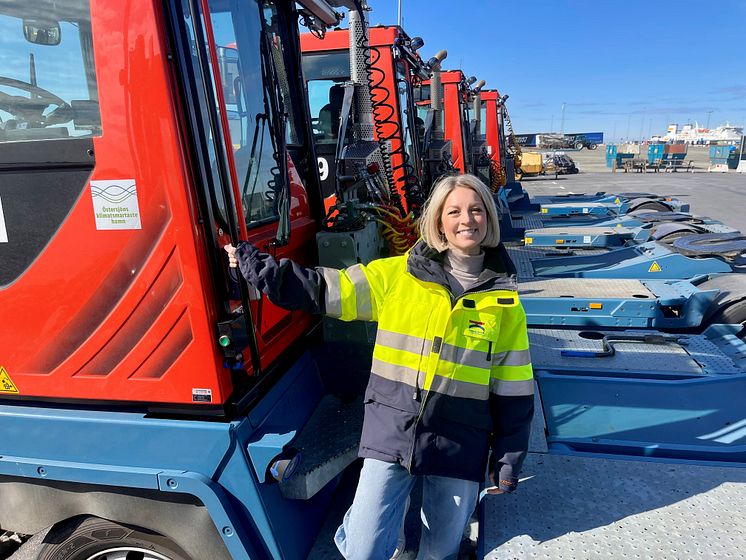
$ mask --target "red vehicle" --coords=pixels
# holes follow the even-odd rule
[[[489,163],[485,141],[479,129],[480,115],[473,114],[473,101],[479,94],[479,87],[472,88],[476,78],[467,79],[461,70],[440,71],[440,78],[436,82],[440,82],[442,105],[442,122],[435,126],[442,129],[445,139],[450,142],[453,167],[460,172],[476,174],[488,183],[487,170]],[[424,112],[428,103],[432,100],[432,80],[421,89],[418,98],[420,111]]]
[[[345,83],[350,82],[352,72],[360,90],[352,111],[350,128],[363,126],[366,118],[371,118],[373,138],[382,146],[384,173],[395,190],[403,215],[419,208],[426,194],[422,179],[422,154],[418,139],[424,124],[417,114],[413,97],[413,89],[430,76],[430,67],[420,57],[417,51],[424,43],[417,37],[411,38],[399,26],[369,27],[369,62],[365,62],[365,54],[359,54],[360,60],[350,60],[350,33],[347,29],[328,32],[323,39],[308,33],[301,35],[304,75],[307,85],[320,174],[325,198],[331,203],[334,199],[337,148]]]
[[[231,320],[229,281],[221,267],[220,245],[231,230],[279,254],[305,260],[313,253],[315,226],[311,206],[319,207],[315,171],[296,166],[314,157],[304,132],[305,102],[296,92],[262,88],[248,77],[262,73],[259,31],[249,36],[249,27],[266,25],[273,46],[286,58],[275,57],[277,74],[284,78],[298,71],[292,48],[278,50],[291,38],[275,17],[269,24],[225,7],[210,7],[215,26],[208,51],[200,54],[176,53],[162,24],[163,15],[145,0],[132,13],[100,8],[94,0],[88,16],[87,2],[73,2],[81,8],[59,8],[63,39],[56,45],[25,42],[32,54],[14,56],[13,77],[2,78],[0,85],[17,96],[4,98],[2,135],[4,172],[1,193],[9,242],[1,244],[0,320],[9,327],[0,330],[1,363],[18,389],[18,398],[97,400],[194,407],[219,412],[235,391],[234,375],[224,365],[226,357],[217,342],[219,323]],[[310,318],[280,310],[263,300],[250,303],[256,322],[255,361],[241,361],[243,384],[276,360],[310,324]],[[69,83],[60,93],[53,88],[52,58],[73,46],[82,45],[76,61],[55,68]],[[199,63],[225,69],[214,88],[196,89],[191,73]],[[102,30],[121,26],[123,16],[128,25],[123,45],[115,49]],[[30,16],[38,3],[12,4],[2,17]],[[283,183],[289,186],[288,216],[279,216],[278,200]],[[290,220],[293,236],[276,243],[278,220]],[[286,138],[275,133],[280,108],[287,113]],[[51,301],[52,306],[30,314],[30,302]],[[32,101],[15,102],[21,94],[30,92]],[[239,44],[237,49],[220,48],[219,44]],[[32,67],[31,83],[22,81]]]

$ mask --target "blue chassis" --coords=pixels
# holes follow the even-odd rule
[[[155,492],[185,494],[196,497],[207,509],[232,558],[240,560],[263,558],[268,554],[273,558],[305,558],[327,510],[335,485],[330,484],[309,500],[288,500],[282,497],[276,482],[262,482],[270,459],[278,454],[310,416],[324,391],[315,362],[306,352],[252,411],[230,423],[147,418],[143,413],[91,410],[14,403],[0,404],[0,439],[4,445],[0,460],[0,477],[20,477],[35,481],[57,481]]]

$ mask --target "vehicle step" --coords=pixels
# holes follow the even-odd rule
[[[363,411],[362,395],[348,402],[332,395],[325,395],[299,435],[293,442],[293,446],[301,455],[300,462],[294,474],[285,482],[279,485],[282,495],[290,499],[310,499],[355,460],[357,456],[362,427]]]

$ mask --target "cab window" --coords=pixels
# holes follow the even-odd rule
[[[26,0],[0,3],[0,61],[0,142],[54,139],[101,135],[101,127],[92,42],[90,9],[88,0],[72,0],[64,2],[34,2]]]

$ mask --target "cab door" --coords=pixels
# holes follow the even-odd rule
[[[300,83],[293,65],[297,56],[297,28],[288,25],[290,6],[268,1],[209,0],[210,17],[206,24],[208,47],[217,63],[221,85],[215,88],[215,102],[222,115],[224,141],[233,197],[228,205],[239,225],[240,236],[277,259],[288,258],[309,266],[316,262],[315,236],[317,225],[311,214],[311,203],[299,171],[300,166],[313,185],[317,185],[315,167],[306,164],[314,159],[304,146],[308,146],[305,105],[298,103]],[[257,293],[251,297],[252,316],[254,320],[261,366],[265,368],[288,349],[315,321],[308,314],[279,308]],[[282,192],[286,183],[290,189],[289,212],[289,236],[282,235]]]

